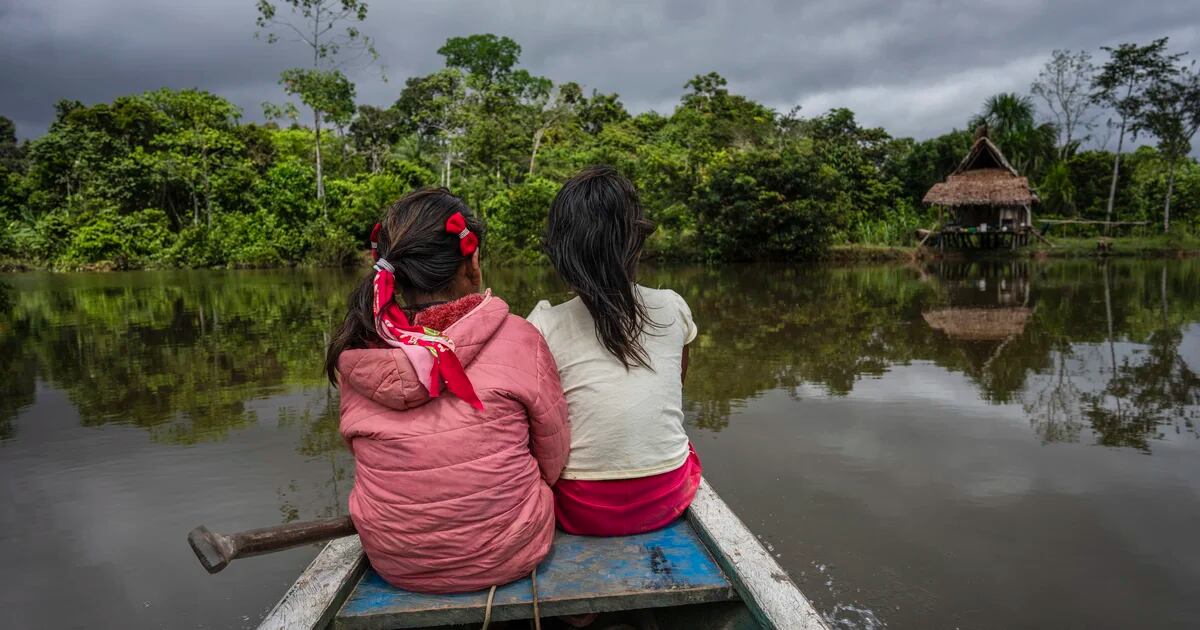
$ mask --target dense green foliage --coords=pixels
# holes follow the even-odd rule
[[[958,129],[925,141],[893,137],[883,129],[863,127],[846,108],[804,118],[794,111],[782,114],[727,89],[725,79],[713,72],[687,81],[674,112],[629,114],[616,94],[587,93],[578,83],[556,84],[519,67],[520,47],[507,37],[477,35],[451,39],[440,50],[447,67],[431,75],[408,78],[391,107],[353,106],[354,86],[333,70],[294,69],[283,72],[283,83],[327,126],[319,136],[294,118],[290,127],[243,123],[240,110],[219,96],[195,90],[160,90],[93,105],[63,100],[46,135],[20,144],[8,119],[0,118],[0,259],[27,265],[80,268],[336,265],[357,261],[382,206],[417,185],[447,185],[484,216],[495,236],[486,252],[495,261],[539,261],[547,206],[561,182],[583,166],[610,163],[633,179],[659,231],[647,242],[650,257],[684,260],[761,260],[818,256],[831,243],[910,244],[916,227],[930,227],[936,215],[920,203],[925,191],[954,168],[970,146],[972,132]],[[1029,97],[1004,93],[988,100],[979,113],[963,112],[964,129],[982,121],[991,127],[993,138],[1037,188],[1045,203],[1040,215],[1105,219],[1114,155],[1103,151],[1078,151],[1079,138],[1059,147],[1056,126],[1038,122]],[[1200,222],[1200,165],[1181,154],[1176,141],[1167,153],[1148,146],[1122,157],[1114,219],[1153,221],[1160,217],[1169,188],[1174,229],[1194,232]]]

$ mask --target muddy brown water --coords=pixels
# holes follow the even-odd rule
[[[1200,604],[1200,261],[1089,261],[844,268],[754,266],[646,268],[643,284],[673,288],[689,300],[700,328],[685,389],[688,428],[711,482],[838,628],[1170,628],[1194,625]],[[336,433],[336,398],[320,378],[321,349],[356,276],[340,270],[150,272],[99,274],[0,274],[0,603],[6,628],[252,628],[316,552],[313,547],[236,562],[217,576],[206,575],[185,545],[186,531],[200,523],[224,531],[342,513],[354,466]],[[484,279],[521,314],[543,296],[561,299],[566,293],[544,269],[494,269]]]

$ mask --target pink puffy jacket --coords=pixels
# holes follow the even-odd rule
[[[567,408],[554,361],[541,334],[525,320],[510,314],[506,302],[489,294],[464,298],[445,307],[474,308],[442,330],[456,344],[456,352],[486,409],[478,411],[445,390],[438,398],[430,398],[403,351],[391,349],[345,350],[339,358],[341,405],[340,432],[349,444],[356,462],[356,476],[348,507],[372,566],[389,583],[408,590],[437,593],[473,591],[523,578],[548,554],[555,528],[551,488],[565,465],[569,449]],[[417,323],[439,327],[418,315]]]

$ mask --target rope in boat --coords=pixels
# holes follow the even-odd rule
[[[490,589],[488,595],[485,610],[485,615],[482,628],[481,630],[487,630],[490,624],[492,608],[494,596],[497,586],[493,585]]]
[[[541,630],[539,600],[537,583],[536,566],[531,573],[531,588],[534,617],[533,618],[535,630]],[[481,630],[488,630],[490,623],[494,597],[497,586],[493,585],[489,590],[485,610],[485,615],[482,628]]]
[[[539,601],[538,594],[537,583],[536,566],[531,573],[531,586],[533,605],[535,630],[541,630],[540,621]]]

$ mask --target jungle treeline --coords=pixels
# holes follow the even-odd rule
[[[343,266],[360,260],[370,229],[388,203],[414,187],[442,184],[463,197],[488,223],[487,256],[494,262],[540,261],[542,226],[551,200],[563,180],[584,166],[609,163],[634,180],[657,230],[648,243],[649,258],[715,261],[812,258],[836,244],[912,245],[915,228],[931,226],[938,214],[920,203],[925,191],[960,163],[980,123],[1043,199],[1036,215],[1151,222],[1144,232],[1194,234],[1200,226],[1200,165],[1189,155],[1199,113],[1188,113],[1189,86],[1198,82],[1180,54],[1169,54],[1165,41],[1107,49],[1107,62],[1093,66],[1090,54],[1055,51],[1029,94],[999,94],[947,125],[945,134],[921,142],[862,125],[849,109],[779,112],[729,90],[725,78],[712,72],[682,82],[679,101],[672,112],[629,113],[619,96],[533,75],[520,64],[520,45],[505,36],[477,35],[449,39],[439,51],[446,66],[433,74],[408,78],[387,108],[355,103],[355,87],[339,70],[288,70],[280,82],[301,104],[268,106],[273,123],[245,122],[245,113],[226,99],[204,91],[162,89],[95,104],[60,100],[47,133],[31,141],[18,141],[12,121],[0,116],[0,259],[16,265],[64,268]],[[1066,81],[1078,83],[1075,100],[1054,102]],[[1122,154],[1113,188],[1115,146]]]

